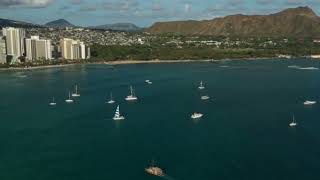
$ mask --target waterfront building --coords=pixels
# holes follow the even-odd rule
[[[43,60],[48,60],[52,59],[52,49],[51,40],[41,39],[40,40],[39,36],[31,36],[31,38],[26,39],[26,58],[28,61]]]
[[[6,62],[6,57],[7,59],[6,52],[6,43],[4,37],[0,37],[0,64],[5,64]]]
[[[3,35],[5,36],[6,42],[6,49],[7,55],[12,56],[13,58],[12,64],[18,61],[18,58],[24,55],[24,50],[25,52],[24,45],[25,31],[24,29],[16,28],[8,27],[10,28],[4,28],[3,31]]]
[[[72,40],[72,39],[65,38],[60,40],[60,44],[62,57],[64,59],[74,60],[75,59],[87,59],[89,56],[90,58],[90,49],[88,50],[83,42],[79,41]]]

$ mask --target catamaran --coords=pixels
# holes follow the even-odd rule
[[[52,102],[49,103],[50,106],[56,106],[56,103],[54,97],[52,98]]]
[[[204,116],[202,115],[204,114],[198,113],[193,113],[191,116],[192,119],[198,119]]]
[[[202,81],[201,80],[200,85],[198,88],[201,90],[205,89],[205,88]]]
[[[71,92],[69,90],[69,95],[68,99],[65,100],[66,103],[73,103],[75,101],[71,99]]]
[[[308,100],[304,102],[304,105],[313,105],[317,103],[316,101],[308,101]]]
[[[295,116],[293,114],[293,120],[289,125],[290,127],[294,127],[298,125],[297,124],[295,120]]]
[[[113,120],[117,121],[122,120],[126,119],[125,118],[125,117],[120,115],[120,108],[118,104],[114,117],[113,116]]]
[[[130,95],[128,95],[125,99],[125,100],[130,101],[134,101],[138,99],[135,95],[134,91],[131,85],[130,87]]]
[[[113,100],[113,96],[111,92],[110,96],[110,100],[106,103],[110,104],[114,104],[116,102]]]
[[[150,166],[146,168],[145,167],[145,171],[149,174],[156,176],[162,177],[165,176],[165,175],[162,169],[158,167],[157,168],[154,164],[154,161],[152,161],[151,166]]]
[[[76,92],[72,93],[72,97],[80,97],[80,93],[78,93],[78,87],[79,86],[75,85],[75,91]]]

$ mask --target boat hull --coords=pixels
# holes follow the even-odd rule
[[[135,101],[139,98],[135,97],[129,96],[124,99],[127,101]]]
[[[75,101],[71,100],[65,100],[66,103],[73,103]]]
[[[304,105],[312,105],[316,104],[316,101],[306,101],[305,100]]]
[[[126,118],[122,116],[120,117],[114,117],[113,120],[116,121],[120,121],[125,119]]]

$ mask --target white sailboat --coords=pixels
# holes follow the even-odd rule
[[[150,85],[153,84],[152,81],[148,80],[145,80],[145,83],[150,84]]]
[[[71,92],[69,90],[69,95],[68,99],[65,100],[66,103],[73,103],[75,101],[71,99]]]
[[[209,100],[211,98],[209,96],[205,95],[206,96],[201,96],[201,100]]]
[[[134,91],[131,85],[130,87],[130,95],[128,95],[125,99],[125,100],[130,101],[134,101],[138,99],[135,95]]]
[[[293,114],[293,120],[289,125],[290,127],[294,127],[298,125],[297,124],[295,120],[295,116]]]
[[[54,97],[52,98],[52,102],[49,103],[50,106],[56,106],[56,103]]]
[[[198,88],[201,90],[205,89],[205,88],[202,81],[201,80],[200,85]]]
[[[310,101],[308,100],[304,102],[304,105],[313,105],[317,103],[316,101]]]
[[[192,119],[198,119],[204,116],[202,115],[204,114],[198,113],[193,113],[191,116]]]
[[[78,87],[79,86],[75,85],[75,92],[72,93],[72,97],[80,97],[80,93],[78,93]]]
[[[125,117],[120,115],[120,108],[118,104],[114,117],[113,116],[113,120],[117,121],[122,120],[126,119],[125,118]]]
[[[111,92],[110,95],[110,100],[106,103],[110,104],[114,104],[116,102],[113,100],[113,96]]]

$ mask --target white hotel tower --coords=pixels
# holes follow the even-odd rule
[[[26,58],[28,61],[45,60],[51,60],[52,58],[52,51],[51,40],[40,39],[39,36],[31,36],[31,38],[27,39],[26,40]]]

